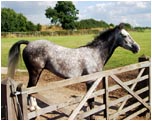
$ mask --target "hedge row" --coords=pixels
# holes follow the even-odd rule
[[[3,37],[19,37],[34,36],[60,36],[73,35],[77,35],[92,34],[98,34],[99,32],[99,30],[79,30],[71,31],[73,30],[69,31],[56,31],[52,32],[48,31],[34,32],[2,32],[1,35]]]

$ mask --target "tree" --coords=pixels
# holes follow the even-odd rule
[[[57,24],[61,25],[63,29],[75,29],[76,25],[75,26],[75,21],[79,18],[76,15],[79,13],[77,9],[75,7],[71,1],[58,1],[55,7],[54,8],[50,7],[46,9],[45,13],[46,17],[50,19],[52,24],[58,25]]]
[[[2,8],[1,11],[2,9],[1,16],[1,30],[6,32],[10,32],[15,31],[15,24],[16,24],[14,20],[18,17],[17,16],[15,12],[14,11],[14,10],[7,8]]]
[[[129,23],[124,23],[124,25],[125,29],[130,30],[133,28]]]
[[[4,32],[22,32],[29,31],[33,31],[37,30],[37,26],[32,23],[32,22],[27,20],[27,19],[23,14],[19,13],[19,14],[14,11],[13,9],[7,8],[1,8],[1,31]]]
[[[16,20],[13,21],[16,21],[15,27],[17,32],[18,31],[23,32],[28,30],[26,26],[27,25],[27,21],[26,17],[25,17],[21,14],[16,14],[17,18],[16,16]]]
[[[27,30],[30,31],[36,31],[37,28],[36,27],[31,21],[28,21],[26,25]]]
[[[114,27],[114,24],[110,23],[109,25],[110,27]]]
[[[38,25],[35,27],[37,27],[37,31],[41,31],[42,26],[40,24],[36,24]]]
[[[77,27],[77,29],[85,29],[96,28],[100,27],[104,28],[108,28],[109,26],[107,23],[101,20],[102,21],[98,21],[93,19],[86,19],[82,20],[76,23]]]

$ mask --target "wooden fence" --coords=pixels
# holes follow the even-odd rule
[[[141,114],[146,113],[148,119],[150,119],[151,108],[150,107],[150,76],[149,72],[150,66],[150,61],[142,62],[110,70],[99,72],[92,74],[74,78],[70,79],[63,80],[55,82],[50,82],[44,86],[38,86],[29,88],[25,88],[24,85],[16,83],[16,82],[10,79],[4,80],[2,83],[2,112],[5,119],[31,119],[38,116],[43,115],[47,113],[59,110],[66,114],[66,119],[72,120],[75,119],[85,119],[89,116],[93,114],[103,119],[132,119]],[[86,94],[82,97],[74,98],[76,99],[56,104],[51,104],[49,99],[44,98],[41,94],[40,96],[38,92],[50,90],[54,89],[59,90],[59,88],[78,83],[86,82],[89,80],[96,80],[92,86]],[[47,106],[36,111],[31,112],[28,110],[27,99],[28,94],[31,94],[38,99],[47,104]],[[103,97],[103,102],[96,102],[95,108],[87,111],[82,110],[85,105],[87,100],[92,97],[99,98]],[[136,78],[129,80],[125,81],[120,79],[121,78],[117,75],[126,72],[134,70],[139,71]],[[115,98],[113,94],[119,90],[120,95],[122,91],[126,92],[122,95]],[[103,84],[103,88],[96,91],[97,86],[101,81]],[[66,111],[66,107],[74,105],[76,106],[70,111]],[[116,82],[115,84],[110,84],[110,80]],[[141,83],[144,83],[144,86],[141,86]]]
[[[36,37],[45,36],[62,36],[77,35],[92,34],[98,34],[101,30],[100,31],[95,29],[96,30],[91,30],[92,29],[88,30],[74,30],[76,31],[70,30],[68,30],[64,31],[66,30],[58,31],[42,31],[28,32],[1,32],[1,36],[4,37],[31,37],[35,36],[33,37],[38,36]]]

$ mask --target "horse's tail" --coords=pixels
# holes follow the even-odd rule
[[[26,45],[30,42],[26,40],[21,40],[17,42],[10,48],[8,58],[8,72],[7,73],[8,77],[13,78],[14,78],[15,70],[16,67],[18,63],[20,55],[20,45],[22,44],[26,44]]]

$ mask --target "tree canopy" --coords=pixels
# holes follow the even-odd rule
[[[55,7],[54,8],[50,7],[46,9],[45,13],[46,17],[50,19],[52,24],[59,24],[61,25],[63,29],[74,29],[76,28],[75,21],[79,18],[76,16],[79,12],[75,7],[73,3],[70,1],[58,1]]]
[[[1,11],[1,31],[4,32],[20,32],[31,31],[35,31],[39,29],[40,31],[40,27],[36,27],[39,26],[41,25],[35,25],[30,21],[26,20],[28,19],[20,13],[16,13],[13,9],[7,8],[2,8]]]
[[[93,19],[86,19],[82,20],[76,23],[77,27],[77,29],[84,29],[97,28],[99,27],[106,28],[110,26],[105,22],[101,20],[102,21],[98,21]]]

